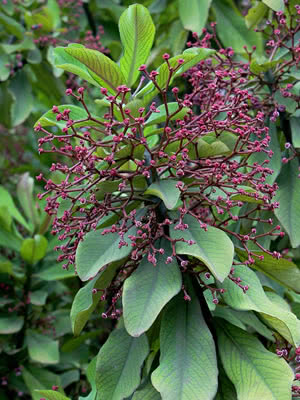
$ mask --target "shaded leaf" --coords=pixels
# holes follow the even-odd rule
[[[179,11],[179,15],[184,28],[193,32],[197,32],[198,35],[201,36],[202,30],[205,26],[208,16],[209,9],[211,4],[211,0],[193,0],[189,1],[188,8],[185,0],[179,0],[178,3]]]
[[[142,334],[139,338],[134,338],[129,335],[124,328],[120,328],[113,331],[106,342],[101,348],[97,358],[96,373],[96,383],[98,391],[98,395],[100,399],[113,400],[121,400],[131,395],[138,386],[140,382],[141,367],[149,351],[149,347],[146,335]]]
[[[140,389],[135,392],[132,398],[132,400],[160,400],[162,399],[160,393],[155,390],[150,381],[147,384]]]
[[[16,207],[12,198],[10,194],[4,187],[0,186],[0,206],[5,206],[9,209],[8,210],[12,217],[22,225],[28,230],[30,230],[30,228],[28,224],[24,218]]]
[[[61,385],[61,381],[59,376],[45,369],[39,367],[29,366],[22,369],[22,376],[26,385],[29,390],[33,400],[40,400],[41,396],[35,391],[43,389],[44,390],[51,389],[53,385],[60,387],[57,391],[62,392]]]
[[[123,306],[124,324],[129,334],[133,336],[139,336],[150,328],[153,323],[164,306],[180,291],[182,283],[181,274],[176,260],[168,264],[165,263],[167,257],[172,255],[172,251],[169,242],[163,240],[155,244],[156,248],[163,248],[166,252],[162,255],[158,253],[157,260],[157,265],[155,266],[147,260],[147,256],[145,256],[139,266],[129,278],[125,280],[123,291]]]
[[[26,341],[28,348],[29,355],[32,360],[38,362],[45,364],[57,364],[59,361],[59,356],[58,341],[51,340],[48,336],[41,334],[37,333],[32,330],[26,330]]]
[[[56,391],[50,390],[37,390],[35,391],[37,395],[42,396],[47,400],[71,400],[70,398]]]
[[[156,108],[160,111],[157,113],[152,113],[145,123],[145,126],[150,126],[154,124],[157,124],[165,122],[167,118],[167,114],[166,107],[164,104]],[[175,114],[169,119],[172,120],[179,120],[183,119],[190,109],[188,107],[184,107],[180,110],[177,102],[170,102],[172,103],[167,103],[168,109],[168,114],[169,116],[173,114]]]
[[[24,322],[24,318],[22,317],[13,316],[5,318],[1,317],[0,320],[0,334],[12,334],[18,332],[22,329]]]
[[[144,193],[144,195],[152,195],[157,197],[161,199],[164,203],[167,209],[171,210],[175,208],[178,202],[180,195],[180,191],[176,186],[178,182],[179,181],[171,180],[159,180],[159,181],[152,183],[147,189]]]
[[[36,206],[34,202],[33,196],[34,180],[29,175],[29,173],[26,173],[21,176],[17,186],[17,194],[20,204],[23,209],[26,216],[31,222],[34,228],[37,228],[39,224],[39,218]]]

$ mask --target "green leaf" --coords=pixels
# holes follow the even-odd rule
[[[63,269],[61,264],[55,264],[38,271],[38,273],[34,274],[34,276],[46,281],[55,281],[75,277],[75,271],[71,269],[67,270]]]
[[[0,246],[4,246],[5,247],[16,251],[19,252],[21,247],[22,241],[19,237],[12,233],[5,230],[0,227]]]
[[[10,317],[4,318],[2,316],[0,319],[0,334],[12,334],[18,332],[22,329],[24,323],[24,319],[23,317],[19,317],[14,316]]]
[[[89,119],[87,112],[81,107],[69,104],[70,105],[61,105],[57,107],[61,114],[65,109],[70,109],[70,117],[73,121],[77,121],[84,120],[84,122],[75,122],[74,125],[77,128],[84,126],[84,127],[89,126],[99,126],[99,122],[94,121]],[[61,129],[66,126],[66,121],[56,121],[56,114],[50,110],[42,115],[36,122],[34,126],[35,128],[39,123],[42,127],[55,126]],[[104,119],[94,116],[93,116],[96,120],[102,122]]]
[[[273,257],[266,253],[261,251],[255,251],[255,255],[252,254],[251,256],[256,262],[251,266],[259,271],[263,272],[263,273],[279,283],[284,286],[295,291],[295,292],[300,293],[300,271],[296,264],[286,259],[282,258],[278,259]],[[248,259],[248,256],[246,251],[239,248],[235,248],[236,252],[241,260],[244,261]],[[264,259],[260,261],[259,256],[263,255]]]
[[[153,43],[155,32],[155,27],[149,12],[142,4],[133,4],[127,8],[121,16],[119,22],[119,28],[121,41],[124,49],[124,53],[120,60],[120,64],[121,70],[125,77],[127,87],[131,87],[136,81],[140,73],[138,68],[147,61]]]
[[[229,2],[222,0],[218,0],[213,3],[213,7],[216,14],[216,20],[217,24],[216,27],[218,35],[225,47],[232,47],[237,53],[245,53],[243,46],[247,46],[250,51],[252,46],[256,46],[258,54],[261,54],[263,49],[262,42],[262,37],[260,33],[257,33],[248,29],[245,23],[245,19],[234,9],[231,6]]]
[[[110,93],[115,94],[117,87],[125,83],[125,80],[119,66],[109,58],[99,51],[86,48],[81,45],[70,45],[65,48],[59,47],[54,49],[54,53],[56,57],[55,63],[56,67],[61,68],[67,71],[75,74],[95,85],[104,87],[108,89]]]
[[[144,195],[152,195],[157,197],[161,199],[164,203],[167,209],[171,210],[175,208],[177,204],[180,197],[180,191],[176,186],[178,182],[179,181],[171,180],[159,180],[159,181],[152,183],[147,189],[144,193]]]
[[[259,399],[286,400],[291,400],[291,386],[294,375],[291,369],[283,359],[265,349],[265,347],[252,335],[228,323],[223,322],[218,325],[218,346],[222,362],[227,375],[234,384],[237,391],[238,400],[255,400]]]
[[[5,206],[7,207],[9,212],[14,219],[22,225],[29,231],[30,231],[30,227],[24,218],[16,207],[12,198],[10,194],[4,187],[0,186],[0,206]]]
[[[36,206],[33,197],[34,180],[30,177],[28,172],[20,177],[17,187],[17,194],[19,202],[24,211],[25,214],[32,224],[34,231],[39,225],[39,218]]]
[[[104,270],[99,273],[93,280],[88,283],[78,291],[73,301],[70,315],[72,324],[72,329],[75,336],[78,336],[84,327],[89,318],[91,314],[96,308],[102,294],[101,290],[94,294],[92,292],[93,289],[106,289],[110,283],[114,276],[121,263],[117,262],[110,265]]]
[[[205,158],[212,157],[220,155],[227,155],[231,153],[231,151],[222,141],[218,140],[215,141],[210,144],[209,144],[204,140],[200,138],[198,141],[197,146],[198,150],[198,154],[200,158]]]
[[[33,42],[32,37],[28,36],[25,36],[24,40],[22,42],[14,44],[1,44],[0,46],[2,49],[6,54],[10,54],[27,50],[33,50],[36,48]]]
[[[300,148],[300,118],[292,117],[290,120],[290,124],[292,135],[292,142],[294,147],[296,148]]]
[[[37,234],[32,238],[28,238],[23,240],[20,252],[22,258],[27,262],[31,264],[34,264],[40,260],[45,256],[47,249],[48,245],[48,241],[47,240],[44,236]]]
[[[9,58],[0,48],[0,81],[6,81],[7,79],[10,75],[10,68],[5,65],[9,64]]]
[[[112,400],[121,400],[130,396],[139,385],[140,381],[141,368],[144,361],[148,354],[149,348],[147,336],[144,334],[137,338],[130,337],[124,328],[120,328],[113,331],[106,342],[101,348],[97,358],[96,374],[96,383],[98,391],[98,395],[99,399]]]
[[[275,11],[283,11],[284,9],[284,0],[262,0],[264,4],[265,4],[270,8]]]
[[[300,245],[300,205],[299,201],[300,195],[300,180],[298,176],[299,172],[298,167],[299,166],[298,161],[295,159],[283,165],[282,169],[277,181],[279,187],[273,200],[280,203],[280,207],[275,209],[275,215],[283,226],[289,236],[292,247],[295,248]]]
[[[170,264],[165,263],[167,257],[172,255],[172,250],[168,241],[163,240],[156,242],[155,247],[164,249],[165,253],[162,255],[158,253],[157,260],[157,265],[155,266],[147,260],[147,256],[145,256],[139,266],[129,278],[125,280],[123,292],[123,304],[124,324],[129,334],[133,336],[139,336],[150,328],[160,312],[163,308],[181,289],[182,282],[181,275],[177,262],[174,258]]]
[[[201,36],[203,27],[204,28],[207,21],[209,9],[211,4],[211,0],[190,0],[188,6],[185,0],[179,0],[178,3],[179,11],[179,15],[184,28],[193,32],[197,32],[198,35]]]
[[[268,325],[282,336],[290,343],[296,346],[300,345],[300,321],[290,312],[284,311],[275,304],[269,300],[265,293],[261,284],[255,273],[250,268],[246,268],[243,266],[237,265],[235,268],[235,276],[242,279],[242,285],[248,285],[249,288],[246,293],[231,280],[227,277],[221,285],[217,281],[217,286],[226,290],[222,295],[225,302],[234,309],[239,310],[252,310],[260,313],[260,315]]]
[[[13,79],[12,79],[10,84],[9,89],[13,96],[14,102],[11,109],[12,125],[15,126],[19,125],[27,119],[31,112],[34,104],[33,103],[32,89],[31,85],[26,76],[25,72],[21,70],[17,72]]]
[[[167,306],[163,314],[161,326],[160,339],[160,365],[152,374],[151,378],[153,386],[160,392],[163,400],[197,400],[201,399],[210,400],[214,398],[217,390],[217,380],[218,372],[214,341],[210,332],[203,318],[198,300],[193,290],[188,288],[192,301],[184,301],[182,294],[177,295]]]
[[[154,124],[159,124],[165,122],[167,118],[166,106],[163,104],[156,108],[160,111],[157,113],[152,113],[145,123],[145,126],[150,126]],[[177,102],[170,102],[172,103],[167,103],[168,109],[168,114],[169,116],[173,114],[175,114],[169,119],[172,120],[181,120],[186,116],[190,109],[191,108],[185,107],[184,107],[180,110]]]
[[[46,400],[71,400],[70,398],[56,391],[50,390],[35,390],[35,393],[39,395],[39,396],[43,396]]]
[[[297,107],[297,102],[293,99],[289,97],[285,97],[281,94],[279,90],[277,90],[274,96],[274,99],[279,105],[283,105],[290,114],[292,114],[296,111]]]
[[[140,389],[135,392],[132,398],[132,400],[160,400],[162,399],[160,393],[155,390],[150,381],[147,384]]]
[[[31,304],[39,306],[45,305],[48,294],[48,292],[43,290],[38,290],[31,292],[30,296],[30,300]]]
[[[24,36],[25,31],[24,27],[13,18],[9,17],[4,14],[0,12],[0,23],[4,29],[5,28],[7,31],[7,32],[15,36],[20,39],[22,39]]]
[[[250,8],[246,16],[245,17],[245,22],[248,29],[251,29],[256,27],[261,21],[264,17],[268,9],[266,5],[259,1],[260,2],[256,2],[254,6]]]
[[[127,247],[126,245],[119,248],[120,237],[118,233],[109,233],[105,235],[102,235],[103,230],[99,231],[99,230],[89,232],[85,237],[84,240],[79,243],[76,254],[76,263],[78,275],[82,281],[88,280],[96,275],[102,267],[112,262],[120,260],[128,256],[132,250],[128,236],[132,235],[136,232],[136,228],[132,226],[124,236],[124,241],[127,242]]]
[[[29,390],[33,400],[40,400],[41,396],[35,390],[44,390],[51,389],[53,385],[54,385],[59,387],[58,391],[63,392],[61,388],[61,381],[59,376],[45,369],[39,367],[29,366],[22,370],[22,376],[26,385]]]
[[[57,364],[59,361],[59,342],[51,339],[47,336],[40,334],[28,329],[26,332],[26,341],[28,348],[29,355],[32,360],[44,364]]]
[[[190,245],[188,243],[180,241],[176,243],[176,250],[177,254],[186,254],[197,258],[203,262],[210,270],[217,280],[223,282],[229,273],[232,265],[234,250],[233,244],[227,235],[219,229],[209,226],[207,227],[207,231],[201,228],[197,219],[187,214],[184,218],[184,223],[188,224],[188,229],[183,231],[174,229],[173,224],[170,228],[170,234],[173,239],[179,239],[192,240],[197,243]]]

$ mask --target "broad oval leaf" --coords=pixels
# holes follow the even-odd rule
[[[166,251],[163,255],[159,254],[157,257],[157,265],[155,266],[147,260],[147,256],[144,257],[141,263],[136,270],[125,282],[123,292],[123,304],[124,324],[129,334],[133,336],[139,336],[150,328],[153,323],[164,306],[180,291],[182,283],[181,274],[176,260],[168,264],[165,263],[166,258],[172,254],[172,251],[169,242],[163,240],[156,243],[156,248],[162,248]]]
[[[45,364],[57,364],[59,361],[59,342],[51,339],[47,336],[42,334],[37,333],[32,330],[26,330],[26,341],[28,348],[29,355],[32,360],[38,362]]]
[[[203,318],[198,300],[191,287],[189,291],[192,301],[185,301],[181,294],[177,295],[167,306],[163,314],[160,336],[160,365],[152,374],[151,378],[153,386],[161,393],[162,399],[167,400],[197,400],[201,399],[212,400],[216,394],[218,373],[215,346],[212,336]]]
[[[93,289],[105,289],[109,285],[117,270],[120,265],[120,262],[109,264],[106,269],[100,272],[93,280],[88,283],[78,291],[73,301],[70,316],[71,317],[72,329],[75,336],[78,336],[81,332],[89,318],[91,314],[96,308],[102,294],[101,290],[94,294],[92,292]]]
[[[184,28],[193,32],[197,32],[200,37],[207,20],[210,6],[212,0],[190,0],[187,7],[186,0],[178,0],[179,11],[179,15]]]
[[[155,28],[149,11],[142,4],[133,4],[127,8],[121,16],[119,22],[119,28],[121,41],[124,49],[124,53],[120,61],[120,67],[126,79],[126,84],[129,88],[135,83],[140,73],[138,68],[147,61],[153,43],[155,32]]]
[[[130,243],[129,235],[134,235],[136,231],[136,227],[132,227],[124,236],[124,240],[128,244],[119,248],[120,236],[116,233],[109,233],[105,235],[102,235],[103,230],[90,231],[85,237],[83,241],[80,242],[76,252],[76,266],[78,274],[81,280],[85,281],[88,280],[96,275],[102,267],[112,262],[120,260],[128,256],[132,250]]]
[[[221,284],[217,283],[218,287],[225,289],[225,293],[222,294],[224,301],[231,307],[237,310],[252,310],[260,313],[260,314],[270,327],[276,331],[290,343],[297,347],[300,343],[300,321],[298,321],[295,315],[278,307],[277,304],[272,303],[266,295],[260,282],[255,273],[249,268],[237,265],[235,268],[235,273],[236,277],[241,277],[243,285],[248,285],[249,288],[246,293],[231,280],[228,278]]]
[[[260,399],[277,400],[291,400],[291,387],[294,375],[291,369],[283,359],[265,349],[258,339],[254,336],[228,323],[222,321],[222,323],[218,322],[218,346],[222,362],[225,370],[228,376],[235,386],[239,400],[256,400]]]
[[[222,282],[228,275],[232,266],[234,251],[233,243],[225,233],[219,229],[208,226],[206,232],[201,228],[197,219],[187,214],[184,219],[184,223],[188,224],[188,229],[183,231],[179,230],[175,230],[173,226],[170,227],[170,234],[173,239],[179,239],[192,240],[196,242],[192,246],[185,242],[180,241],[176,242],[176,252],[179,254],[186,254],[197,258],[203,262],[209,269],[216,279]]]
[[[121,400],[130,396],[139,385],[141,380],[140,376],[143,363],[149,352],[149,345],[146,335],[144,334],[137,338],[134,338],[128,334],[124,328],[120,328],[113,331],[106,342],[101,348],[97,358],[96,373],[96,384],[99,398],[107,400]]]
[[[180,195],[180,191],[176,186],[178,182],[179,181],[171,180],[159,180],[159,181],[152,183],[147,189],[144,193],[146,195],[153,195],[161,199],[164,203],[167,209],[171,210],[175,208],[178,202]]]
[[[261,251],[257,251],[251,256],[255,261],[252,267],[262,272],[274,280],[300,294],[300,271],[296,264],[288,260],[283,258],[277,259]],[[249,259],[246,251],[236,247],[236,252],[242,261]],[[264,259],[260,261],[259,256],[263,255]]]
[[[300,204],[299,200],[300,196],[300,180],[298,176],[299,173],[298,168],[298,161],[295,159],[283,165],[282,169],[277,181],[279,187],[274,198],[275,201],[279,202],[279,208],[275,208],[275,214],[289,235],[292,247],[295,248],[300,245]]]

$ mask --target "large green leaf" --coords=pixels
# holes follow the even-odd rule
[[[191,287],[189,291],[191,297],[191,301],[185,301],[181,294],[177,295],[167,306],[163,314],[160,337],[160,365],[152,374],[151,378],[153,386],[161,393],[162,399],[167,400],[197,400],[201,399],[210,400],[214,398],[217,390],[217,380],[218,372],[214,341],[210,332],[203,318],[198,300]]]
[[[180,195],[180,191],[176,186],[178,182],[179,181],[171,180],[159,180],[159,181],[152,183],[147,189],[144,193],[146,195],[153,195],[160,198],[164,203],[167,209],[171,210],[175,208],[178,202]]]
[[[120,60],[120,65],[122,72],[125,77],[127,86],[130,87],[135,83],[139,75],[138,67],[147,61],[153,43],[155,32],[155,27],[149,12],[142,4],[133,4],[127,8],[121,16],[119,22],[119,28],[121,41],[124,49],[124,53]]]
[[[208,14],[211,3],[212,0],[190,0],[187,7],[186,0],[178,0],[179,11],[179,15],[184,28],[193,32],[197,32],[200,37],[202,33],[202,30],[205,26],[208,16]]]
[[[26,330],[26,341],[30,358],[34,361],[45,364],[57,364],[59,361],[59,350],[58,345],[59,345],[58,341],[54,341],[47,336],[36,332],[32,330]]]
[[[260,313],[261,316],[268,325],[286,339],[286,340],[297,347],[300,343],[300,321],[290,312],[281,309],[267,297],[260,282],[255,273],[251,269],[244,266],[235,266],[235,276],[241,278],[243,285],[248,285],[249,288],[246,293],[231,280],[228,278],[221,284],[217,283],[219,287],[225,289],[225,293],[222,294],[224,301],[231,307],[237,310],[252,310]]]
[[[128,256],[132,250],[130,243],[129,235],[134,235],[136,231],[136,227],[131,227],[124,236],[124,241],[129,244],[119,248],[120,237],[118,233],[109,233],[105,235],[102,235],[103,230],[90,231],[85,237],[83,241],[81,241],[77,249],[76,256],[76,263],[78,275],[82,281],[88,280],[96,275],[102,267],[112,262],[120,260]]]
[[[184,217],[184,223],[188,224],[188,229],[183,231],[179,230],[175,230],[173,225],[171,226],[170,233],[172,239],[185,239],[186,241],[191,240],[195,241],[195,244],[189,245],[188,243],[181,241],[176,242],[176,252],[179,254],[186,254],[197,258],[203,262],[210,270],[217,280],[223,282],[229,273],[232,265],[234,250],[233,244],[227,235],[219,229],[208,226],[206,231],[200,227],[200,225],[196,218],[189,215]]]
[[[235,386],[239,400],[256,400],[260,399],[277,400],[291,400],[291,386],[294,376],[293,372],[286,362],[273,353],[269,352],[254,336],[228,323],[223,322],[218,324],[218,346],[222,362],[225,369],[226,373]]]
[[[299,200],[300,196],[300,186],[299,171],[298,169],[299,165],[298,160],[295,159],[283,165],[282,169],[277,181],[279,188],[276,193],[274,200],[280,203],[279,208],[275,209],[275,214],[289,235],[292,247],[297,248],[300,244],[300,204]]]
[[[293,290],[298,293],[300,293],[300,271],[298,267],[292,262],[286,259],[282,258],[278,259],[271,256],[261,251],[255,251],[255,255],[251,255],[255,262],[252,267],[262,272],[271,278],[283,285]],[[248,260],[248,256],[246,251],[236,247],[236,252],[242,261]],[[260,260],[259,256],[264,255],[264,260]]]
[[[117,87],[125,83],[125,80],[119,66],[113,61],[102,53],[98,51],[86,48],[81,45],[76,45],[72,44],[65,48],[59,47],[54,49],[54,53],[56,57],[55,63],[56,67],[61,68],[67,71],[75,74],[95,85],[95,84],[106,88],[115,95]]]
[[[248,29],[245,23],[245,19],[231,5],[229,1],[217,0],[213,2],[213,7],[216,14],[216,19],[217,23],[216,27],[219,38],[225,47],[232,47],[236,52],[243,53],[245,52],[243,46],[247,46],[250,51],[252,46],[256,46],[258,54],[261,54],[263,49],[262,42],[262,38],[260,33],[257,33]]]
[[[182,283],[181,274],[175,257],[172,262],[168,264],[165,263],[167,257],[172,255],[172,251],[169,242],[162,240],[155,243],[156,248],[163,248],[166,252],[162,255],[158,253],[157,260],[157,265],[155,266],[147,260],[147,256],[144,257],[141,263],[136,270],[125,282],[123,292],[123,302],[124,324],[129,334],[133,336],[139,336],[150,328],[153,323],[164,306],[180,291]]]
[[[70,105],[62,105],[58,106],[59,113],[61,113],[66,109],[70,110],[70,117],[73,121],[77,121],[84,120],[84,122],[75,122],[74,125],[77,128],[84,126],[84,127],[89,126],[99,126],[98,122],[88,119],[88,114],[84,108],[69,104]],[[38,119],[34,126],[35,128],[39,123],[42,127],[55,126],[61,129],[66,126],[66,121],[61,120],[57,122],[56,115],[58,114],[53,113],[52,110],[49,110]],[[98,121],[103,121],[103,119],[96,116],[92,116]]]
[[[121,400],[131,395],[140,383],[141,368],[143,363],[149,352],[149,347],[146,335],[144,334],[137,338],[134,338],[128,334],[124,328],[120,328],[113,331],[106,342],[101,348],[97,358],[96,374],[96,383],[98,391],[98,395],[97,399],[114,400]]]
[[[96,308],[102,294],[103,294],[100,290],[94,294],[92,292],[93,289],[105,289],[109,285],[117,270],[120,265],[120,262],[116,262],[111,264],[104,270],[100,272],[97,276],[78,291],[73,301],[70,315],[72,324],[72,329],[75,336],[78,336],[84,327],[89,318],[91,314]]]

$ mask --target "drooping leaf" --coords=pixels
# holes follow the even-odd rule
[[[153,195],[160,198],[164,203],[167,209],[171,210],[175,208],[178,202],[180,195],[180,191],[176,186],[178,182],[179,181],[171,180],[159,180],[159,181],[152,183],[147,189],[144,193],[146,195]]]
[[[23,240],[20,252],[22,258],[27,262],[31,264],[34,264],[45,256],[47,249],[48,245],[48,241],[47,240],[44,236],[37,234],[32,238],[28,238]]]
[[[131,395],[138,386],[140,382],[141,367],[149,351],[149,347],[146,335],[142,334],[139,338],[134,338],[128,334],[124,328],[120,328],[113,331],[106,342],[101,348],[97,358],[96,373],[96,382],[99,398],[109,400],[121,400]]]
[[[232,8],[228,1],[218,0],[213,3],[213,8],[216,14],[216,20],[217,24],[216,27],[218,35],[225,47],[232,47],[237,53],[245,53],[243,46],[247,46],[250,51],[252,46],[256,46],[258,54],[261,54],[263,47],[261,34],[250,30],[246,26],[244,18],[238,12],[238,11]]]
[[[54,53],[57,58],[55,62],[57,67],[73,73],[79,76],[93,84],[99,85],[108,89],[110,93],[115,94],[117,87],[125,83],[125,80],[119,66],[113,61],[102,53],[98,51],[86,48],[81,45],[70,45],[65,48],[59,47],[54,49]]]
[[[292,247],[297,248],[300,244],[300,205],[299,201],[300,191],[300,180],[298,177],[299,172],[298,169],[298,161],[295,159],[283,165],[282,169],[277,181],[279,187],[273,200],[279,202],[279,208],[275,208],[275,214],[289,235]]]
[[[78,291],[73,301],[70,315],[72,324],[72,329],[75,336],[78,336],[84,327],[89,318],[91,314],[95,309],[99,301],[102,294],[100,290],[94,294],[92,292],[93,289],[105,289],[109,285],[117,270],[120,265],[120,262],[115,262],[110,265],[104,270],[99,273],[93,280],[88,283]]]
[[[10,316],[12,317],[1,317],[0,320],[0,334],[4,335],[8,334],[12,334],[18,332],[22,329],[24,322],[24,317]]]
[[[124,240],[128,244],[119,248],[120,236],[116,233],[110,233],[102,235],[103,230],[90,231],[85,237],[84,240],[79,243],[76,254],[76,263],[78,275],[81,280],[85,281],[95,276],[100,270],[104,266],[112,262],[120,260],[128,256],[132,250],[128,236],[134,235],[136,228],[132,226],[124,236]]]
[[[188,8],[185,0],[179,0],[178,3],[179,11],[179,15],[184,28],[193,32],[197,32],[200,37],[202,33],[202,30],[205,26],[208,16],[209,9],[211,4],[211,0],[193,0],[189,1]]]
[[[148,330],[153,323],[164,306],[180,291],[182,283],[181,274],[175,258],[169,265],[165,263],[167,257],[171,256],[172,252],[169,243],[165,240],[156,243],[156,248],[163,248],[166,253],[157,255],[157,265],[155,266],[149,262],[146,255],[135,271],[125,282],[123,292],[123,304],[124,324],[129,334],[136,337]]]
[[[239,310],[252,310],[258,312],[267,324],[269,326],[276,331],[290,343],[296,346],[300,345],[300,321],[290,312],[282,310],[267,297],[259,280],[254,272],[249,268],[237,265],[235,268],[235,276],[240,277],[242,281],[242,285],[248,285],[249,288],[246,293],[231,280],[227,277],[222,284],[217,283],[218,286],[226,290],[222,295],[225,302],[234,309]]]
[[[189,291],[191,297],[191,301],[185,301],[182,295],[177,295],[167,306],[164,312],[162,320],[160,338],[160,365],[151,375],[152,384],[161,394],[163,400],[196,400],[201,399],[212,400],[216,394],[217,388],[217,379],[218,373],[214,341],[210,332],[203,318],[198,300],[191,287]]]
[[[142,4],[133,4],[127,8],[121,16],[119,22],[119,28],[121,41],[124,49],[124,53],[120,61],[121,70],[126,80],[127,87],[131,87],[136,81],[140,73],[138,68],[147,61],[153,43],[155,32],[155,28],[149,11]]]
[[[47,336],[28,329],[26,332],[26,341],[28,348],[29,355],[32,360],[44,364],[57,364],[59,361],[59,350],[58,345],[59,345],[58,341],[55,341]]]
[[[39,224],[39,218],[36,206],[34,202],[33,195],[34,180],[29,175],[29,173],[26,173],[21,176],[17,186],[17,193],[18,199],[20,204],[23,209],[26,216],[31,222],[33,227],[37,228]]]
[[[210,270],[217,280],[223,282],[226,277],[229,273],[232,265],[234,250],[233,244],[227,235],[219,229],[208,226],[206,231],[200,227],[200,225],[196,218],[188,215],[183,219],[184,223],[188,224],[188,229],[183,231],[179,230],[175,230],[173,226],[171,226],[170,233],[172,239],[178,239],[193,240],[196,244],[189,245],[188,243],[181,241],[176,242],[176,252],[179,254],[186,254],[197,258],[203,262]]]
[[[167,115],[166,105],[160,105],[160,106],[156,108],[160,111],[157,113],[152,113],[145,123],[145,126],[150,126],[155,124],[159,124],[166,121]],[[177,102],[169,102],[171,103],[167,103],[168,109],[168,114],[169,116],[173,114],[175,114],[169,119],[172,120],[179,120],[183,119],[190,109],[187,107],[183,107],[180,111]]]
[[[255,255],[251,255],[255,262],[252,267],[262,272],[271,278],[283,285],[293,290],[298,293],[300,293],[300,271],[298,267],[292,262],[286,259],[282,258],[278,259],[271,256],[261,251],[255,251]],[[239,256],[242,261],[245,261],[248,257],[246,251],[236,247],[236,252]],[[263,260],[258,259],[261,255],[265,256]]]
[[[30,227],[24,218],[16,207],[12,198],[10,194],[4,187],[0,186],[0,206],[5,206],[9,209],[8,210],[12,217],[22,225],[28,230],[30,230]]]
[[[255,400],[260,399],[287,400],[291,400],[291,386],[293,379],[293,372],[286,362],[273,353],[269,352],[254,336],[222,320],[222,323],[218,323],[218,340],[221,359],[226,373],[234,384],[239,400]]]

